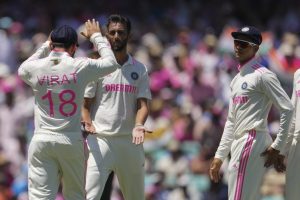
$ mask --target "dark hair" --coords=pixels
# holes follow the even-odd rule
[[[121,23],[126,26],[127,32],[129,35],[131,31],[131,23],[129,19],[127,17],[119,15],[120,14],[112,14],[114,15],[110,15],[107,22],[107,31],[109,26],[112,23]]]
[[[78,45],[78,39],[76,31],[71,27],[67,25],[63,25],[53,30],[50,37],[51,37],[51,39],[53,47],[61,47],[68,48],[72,45],[74,44]]]

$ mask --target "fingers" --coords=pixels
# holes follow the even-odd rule
[[[271,153],[267,152],[263,155],[265,158],[264,168],[265,167],[267,168],[274,164],[274,162],[277,158],[272,155]]]
[[[90,38],[93,33],[100,32],[100,27],[99,22],[94,19],[90,20],[87,20],[85,23],[85,31],[80,33],[82,36],[88,39]]]
[[[93,124],[88,122],[81,122],[82,124],[82,130],[88,134],[94,135],[95,133],[96,135],[96,130]]]
[[[220,173],[220,170],[222,163],[223,162],[219,159],[217,158],[213,158],[215,159],[213,160],[210,166],[209,175],[211,180],[216,183],[220,181],[219,180],[221,179]]]
[[[211,180],[216,183],[219,182],[220,178],[219,170],[217,168],[213,167],[211,167],[209,171],[209,175]]]
[[[271,159],[267,159],[265,162],[264,167],[268,168],[269,167],[273,164],[273,161]]]
[[[286,166],[283,164],[277,164],[279,165],[274,165],[275,170],[280,173],[284,173],[282,172],[286,171]]]
[[[275,170],[280,173],[284,172],[286,169],[286,167],[284,163],[280,162],[276,163],[274,165]]]
[[[132,137],[132,143],[136,144],[137,145],[142,144],[144,142],[145,132],[146,132],[144,127],[135,127],[133,130],[132,135],[133,139]]]
[[[140,135],[142,136],[134,136],[132,140],[132,144],[133,143],[137,145],[142,144],[144,141],[144,136]]]
[[[265,157],[265,160],[264,167],[268,168],[269,167],[273,165],[276,170],[281,171],[285,168],[282,164],[283,164],[283,162],[284,156],[282,160],[281,157],[279,154],[280,153],[279,150],[277,150],[271,147],[270,147],[265,150],[265,151],[261,153],[261,156]]]
[[[282,155],[278,155],[277,161],[274,165],[275,170],[280,173],[284,172],[285,170],[286,172],[286,166],[284,162],[284,156]]]

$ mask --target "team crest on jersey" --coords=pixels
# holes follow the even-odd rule
[[[246,89],[248,86],[249,85],[245,82],[244,82],[241,87],[242,89]]]
[[[139,77],[138,73],[134,72],[131,73],[131,77],[133,80],[137,80]]]

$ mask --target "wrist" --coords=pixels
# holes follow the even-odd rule
[[[135,127],[142,126],[144,126],[144,124],[140,123],[135,123]]]
[[[92,34],[91,33],[89,40],[94,43],[96,38],[98,37],[102,37],[102,36],[101,32],[96,32]]]

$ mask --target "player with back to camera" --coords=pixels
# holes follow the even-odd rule
[[[73,58],[77,48],[77,34],[74,29],[66,25],[57,28],[50,33],[50,40],[46,41],[35,53],[22,63],[18,71],[19,75],[33,90],[35,101],[35,128],[34,135],[30,143],[28,153],[28,160],[29,170],[28,174],[29,184],[29,200],[40,200],[44,199],[51,200],[55,199],[61,180],[62,182],[62,191],[65,200],[86,200],[85,182],[87,154],[86,147],[81,131],[80,124],[81,108],[85,88],[88,83],[114,71],[119,67],[108,42],[106,38],[101,34],[98,22],[94,20],[85,22],[85,29],[84,36],[90,40],[96,47],[102,59],[77,58]]]
[[[110,43],[117,61],[122,67],[111,74],[99,79],[99,80],[90,84],[86,89],[82,117],[85,123],[85,127],[93,134],[88,136],[88,144],[90,152],[88,161],[87,178],[87,199],[92,200],[99,200],[102,194],[104,186],[109,175],[113,171],[117,176],[123,196],[127,200],[141,200],[145,199],[144,190],[144,162],[145,158],[142,144],[144,140],[144,136],[147,131],[144,125],[149,112],[148,102],[151,98],[147,68],[141,63],[134,59],[127,51],[127,43],[130,35],[131,27],[131,23],[126,17],[118,15],[111,15],[108,20],[106,35]]]
[[[286,169],[283,163],[283,153],[293,111],[293,107],[288,96],[283,89],[275,74],[260,64],[255,56],[262,41],[262,37],[260,31],[254,27],[244,27],[235,32],[231,32],[234,40],[234,47],[235,55],[239,63],[239,73],[235,76],[230,85],[231,91],[231,96],[227,119],[222,137],[214,159],[211,164],[210,171],[210,177],[215,182],[220,181],[220,168],[224,160],[230,152],[231,156],[228,168],[228,190],[229,200],[260,200],[260,188],[263,176],[268,167],[274,166],[277,171],[282,172]],[[280,112],[280,127],[276,138],[273,142],[268,130],[268,114],[272,105],[275,105]]]

